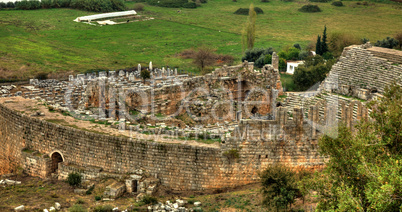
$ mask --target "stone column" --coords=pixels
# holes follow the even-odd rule
[[[277,52],[273,52],[272,57],[272,65],[276,71],[277,69],[278,71],[279,65],[279,58],[277,54],[275,53]]]

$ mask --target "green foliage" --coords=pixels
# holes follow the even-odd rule
[[[317,12],[321,12],[321,9],[317,6],[319,5],[313,5],[310,4],[302,6],[299,10],[301,12],[313,13]]]
[[[5,2],[0,2],[0,9],[2,9],[5,8],[3,9],[7,8],[7,6]]]
[[[296,182],[296,174],[289,168],[284,166],[278,165],[271,165],[260,174],[262,186],[263,198],[263,204],[273,209],[284,209],[287,211],[288,206],[291,206],[292,203],[294,203],[298,190]]]
[[[239,150],[235,149],[231,149],[226,151],[222,154],[230,160],[234,159],[238,159],[240,155],[239,154]]]
[[[279,58],[278,67],[279,70],[282,71],[286,71],[286,60],[282,58]]]
[[[76,204],[74,205],[67,210],[70,212],[87,212],[87,211],[83,206],[79,204]]]
[[[322,50],[321,39],[320,35],[317,36],[316,47],[316,52],[315,50],[316,54],[320,55],[322,54]]]
[[[7,8],[15,8],[15,4],[12,2],[7,2],[7,5],[6,3]]]
[[[196,8],[197,6],[198,5],[194,2],[188,2],[182,5],[184,6],[181,7],[186,8]]]
[[[141,70],[140,75],[140,76],[143,80],[145,84],[145,80],[150,78],[150,71],[146,69],[142,69],[144,70]]]
[[[113,206],[111,205],[99,205],[95,207],[93,211],[94,212],[113,212]]]
[[[286,60],[297,60],[301,59],[299,57],[300,50],[298,48],[292,47],[290,49],[289,47],[286,51],[282,51],[278,53],[279,58],[282,58]]]
[[[371,102],[368,105],[372,112],[370,115],[372,120],[363,121],[356,126],[356,131],[352,132],[346,126],[341,125],[338,130],[338,134],[325,135],[319,140],[320,154],[329,159],[324,170],[315,174],[313,178],[303,180],[306,190],[312,190],[317,192],[317,196],[318,204],[316,210],[322,211],[399,211],[402,204],[402,169],[400,162],[402,158],[402,111],[400,106],[402,105],[402,88],[398,85],[394,85],[389,88],[387,87],[383,98],[377,101]]]
[[[399,45],[399,41],[397,39],[388,37],[387,38],[382,40],[383,41],[378,40],[374,45],[379,47],[388,48],[392,49],[393,48],[398,46]]]
[[[325,79],[326,75],[330,70],[335,61],[331,60],[327,62],[325,62],[324,58],[318,55],[314,57],[310,56],[306,58],[304,64],[297,67],[292,78],[294,81],[297,90],[302,91],[307,89],[314,85],[316,83],[321,81]]]
[[[30,1],[24,0],[19,2],[17,2],[19,1],[15,2],[15,8],[21,10],[32,10],[41,8],[41,2],[39,1]]]
[[[360,40],[358,39],[354,36],[350,34],[344,33],[334,32],[329,35],[329,49],[334,55],[336,57],[340,56],[344,48],[351,45],[360,43]]]
[[[147,3],[151,5],[162,7],[175,8],[179,8],[183,6],[185,4],[189,2],[186,0],[148,0]]]
[[[333,0],[309,0],[309,2],[319,2],[324,3],[332,1]]]
[[[329,48],[328,50],[327,39],[327,32],[326,34],[327,29],[325,25],[322,38],[321,47],[321,55],[323,55],[328,52]]]
[[[297,43],[292,46],[295,48],[301,50],[301,48],[300,44]]]
[[[94,199],[95,197],[95,201],[100,201],[102,199],[101,196],[95,196]]]
[[[249,16],[244,29],[243,28],[242,37],[243,51],[246,49],[251,49],[254,47],[255,37],[255,26],[257,15],[257,13],[255,12],[253,4],[251,4],[249,10]]]
[[[339,7],[344,6],[342,2],[340,1],[336,1],[331,4],[331,5]]]
[[[36,74],[35,79],[43,80],[48,79],[48,73],[43,72],[39,72],[41,73]]]
[[[249,49],[246,50],[244,55],[241,60],[244,61],[252,62],[256,62],[262,55],[272,55],[272,54],[274,51],[272,47],[265,49],[261,48],[257,48]]]
[[[81,184],[81,180],[82,180],[81,174],[74,172],[72,173],[70,173],[67,178],[67,182],[68,182],[70,186],[79,186]]]
[[[157,198],[152,196],[146,195],[146,197],[145,195],[141,201],[142,202],[146,205],[151,204],[152,204],[152,205],[157,203],[158,202]]]
[[[234,14],[241,15],[249,15],[249,13],[250,9],[248,8],[240,8],[234,12]],[[262,14],[264,13],[262,9],[258,7],[254,7],[254,11],[258,14]]]

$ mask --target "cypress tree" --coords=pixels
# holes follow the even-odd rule
[[[327,36],[326,29],[327,31],[326,25],[323,32],[323,33],[321,45],[321,53],[323,54],[327,52],[328,52],[328,46],[326,42],[327,42]]]
[[[316,54],[321,55],[322,53],[322,49],[321,38],[319,34],[317,38],[316,49]]]

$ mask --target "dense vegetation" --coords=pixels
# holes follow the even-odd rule
[[[36,0],[22,0],[24,1],[8,2],[4,7],[4,4],[0,4],[0,8],[14,8],[20,10],[34,10],[39,9],[60,8],[70,8],[89,11],[97,12],[101,12],[120,11],[126,9],[125,5],[123,0],[44,0],[40,1]]]
[[[309,5],[305,5],[300,8],[299,11],[303,12],[312,13],[319,12],[323,11],[317,6],[319,5],[315,5],[307,4]]]
[[[309,195],[314,196],[318,202],[316,211],[400,211],[402,204],[402,167],[401,163],[402,155],[402,88],[398,84],[387,88],[382,99],[374,101],[368,104],[372,112],[370,116],[372,120],[363,120],[355,126],[353,131],[341,124],[338,129],[334,129],[319,140],[319,153],[329,159],[324,169],[311,175],[301,172],[293,173],[285,167],[270,167],[262,173],[261,178],[265,205],[279,209],[288,207],[293,203],[296,193],[305,197]]]

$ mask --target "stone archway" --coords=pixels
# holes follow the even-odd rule
[[[64,161],[63,156],[62,157],[61,153],[57,152],[53,152],[51,155],[51,168],[50,173],[55,173],[57,171],[58,167],[58,165],[59,163]]]

